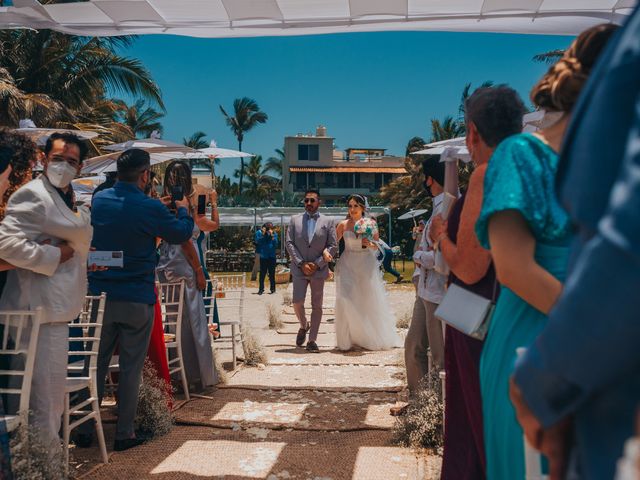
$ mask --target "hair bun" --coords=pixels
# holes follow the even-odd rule
[[[617,25],[603,24],[591,28],[582,32],[565,52],[561,59],[554,64],[533,88],[530,95],[531,100],[536,107],[551,111],[571,112],[582,90],[597,59],[613,32],[617,29]]]

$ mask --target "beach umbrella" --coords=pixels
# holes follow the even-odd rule
[[[398,220],[406,220],[415,218],[420,216],[428,212],[428,210],[426,209],[412,209],[407,212],[403,214],[398,217],[397,216]]]
[[[157,149],[162,148],[168,151],[187,152],[195,152],[195,149],[177,143],[152,137],[149,138],[129,140],[125,142],[109,145],[102,148],[105,150],[119,152],[132,148],[137,148],[149,151],[152,151],[149,149]]]
[[[95,157],[84,161],[81,173],[85,175],[98,174],[117,171],[117,159],[123,152],[113,152],[111,153]],[[186,159],[187,152],[174,150],[165,146],[164,148],[152,148],[144,149],[150,153],[150,164],[155,165],[175,159]]]
[[[28,137],[38,145],[43,147],[50,135],[54,133],[66,133],[75,135],[84,140],[90,140],[97,137],[98,133],[90,131],[86,131],[73,129],[55,128],[38,128],[33,121],[29,119],[23,119],[19,121],[19,128],[14,130]]]

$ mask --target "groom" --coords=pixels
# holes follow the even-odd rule
[[[293,306],[301,327],[298,332],[295,344],[300,347],[305,343],[307,333],[310,329],[306,350],[310,352],[320,353],[316,341],[322,317],[324,283],[329,274],[328,266],[323,257],[323,252],[326,248],[333,257],[337,252],[337,240],[335,227],[330,218],[319,214],[318,210],[321,202],[318,190],[310,189],[305,194],[304,202],[305,213],[292,217],[286,235],[286,247],[291,259],[291,270],[293,278]],[[304,306],[307,288],[310,284],[311,290],[311,297],[312,309],[310,327],[307,321]]]

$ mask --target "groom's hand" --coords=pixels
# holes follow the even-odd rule
[[[318,268],[316,264],[312,262],[307,262],[303,264],[302,270],[304,275],[306,276],[310,276],[314,274],[317,270]]]

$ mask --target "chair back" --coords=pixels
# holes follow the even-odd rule
[[[18,414],[27,414],[29,409],[29,402],[39,330],[43,320],[43,312],[41,307],[33,311],[0,311],[0,328],[2,329],[0,347],[0,377],[2,381],[0,385],[0,395],[9,396],[12,400],[17,398],[16,402],[10,401],[12,405],[18,405]]]
[[[182,345],[181,340],[181,326],[184,292],[184,281],[174,283],[160,283],[158,290],[162,313],[164,333],[174,336],[173,340],[166,341],[167,344],[177,343],[178,346]]]
[[[244,303],[246,287],[246,273],[240,274],[215,275],[212,280],[215,284],[215,289],[213,295],[217,298],[218,311],[224,311],[224,315],[220,312],[222,318],[226,321],[237,321],[243,323]]]
[[[86,376],[97,373],[97,360],[106,303],[106,293],[103,292],[100,296],[86,296],[82,310],[78,317],[69,323],[69,349],[68,354],[71,360],[76,360],[75,362],[70,361],[66,375],[78,377],[79,375]],[[81,371],[78,370],[82,367]]]

